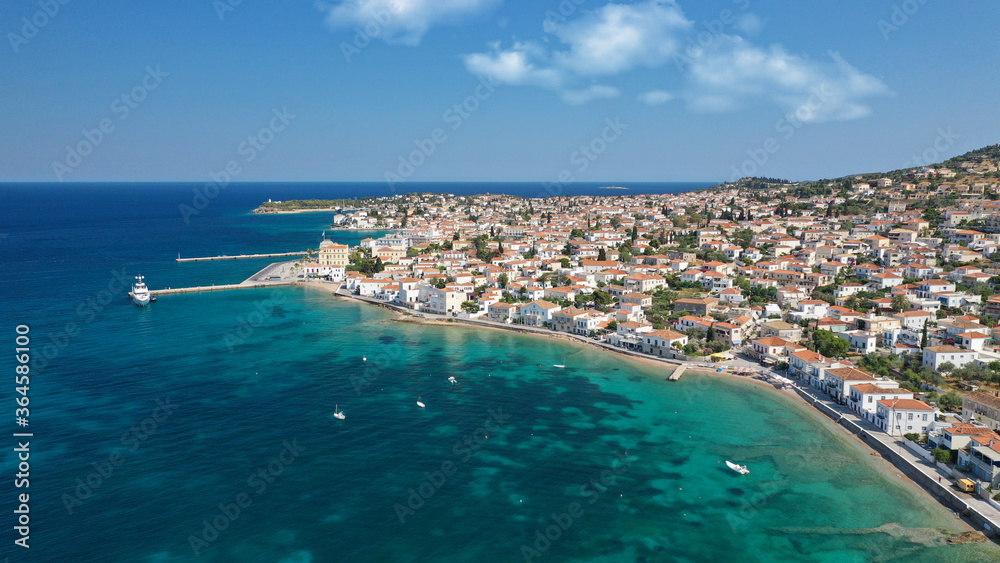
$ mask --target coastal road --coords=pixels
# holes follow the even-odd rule
[[[941,485],[946,485],[955,481],[951,473],[931,464],[903,445],[902,438],[898,439],[887,434],[875,425],[862,417],[845,405],[841,405],[817,389],[809,387],[796,386],[797,391],[802,395],[822,403],[865,431],[862,437],[866,440],[876,440],[895,452],[910,463],[917,470],[933,481],[940,479]],[[962,492],[949,486],[949,492],[962,499],[965,503],[996,523],[997,529],[1000,529],[1000,511],[982,497]]]

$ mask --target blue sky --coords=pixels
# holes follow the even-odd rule
[[[883,0],[799,1],[733,0],[624,1],[574,0],[175,0],[155,3],[9,0],[0,4],[4,42],[0,49],[0,181],[206,181],[226,169],[238,181],[455,181],[598,181],[722,181],[744,173],[793,179],[810,179],[897,168],[936,154],[943,158],[1000,141],[1000,76],[996,71],[1000,7],[995,1]]]

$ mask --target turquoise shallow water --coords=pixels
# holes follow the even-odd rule
[[[102,365],[103,378],[82,380],[68,376],[40,401],[47,431],[37,463],[48,470],[40,536],[56,539],[70,560],[87,560],[99,544],[101,561],[179,561],[195,559],[190,537],[215,537],[204,528],[243,492],[251,501],[200,553],[205,561],[524,561],[523,546],[538,550],[534,561],[709,561],[738,557],[752,561],[980,561],[983,549],[943,547],[938,529],[957,525],[909,489],[888,483],[838,437],[767,392],[743,383],[688,373],[680,383],[666,384],[663,373],[560,342],[491,331],[397,323],[384,310],[335,300],[321,291],[290,288],[165,297],[143,311],[122,304],[121,316],[133,327],[129,356],[110,357],[98,341],[81,341],[74,365]],[[56,495],[68,494],[117,448],[125,460],[70,516]],[[153,415],[159,398],[177,407],[132,452],[120,435]],[[241,342],[228,341],[244,317],[274,307]],[[741,478],[720,465],[725,458],[748,463],[753,472]],[[281,457],[290,444],[295,446],[267,474],[274,482],[248,477]],[[885,524],[899,525],[902,538],[871,530]],[[559,538],[550,545],[538,540],[536,530]],[[344,422],[332,418],[335,403],[348,415]],[[416,408],[418,395],[428,408]]]
[[[247,229],[235,208],[218,203],[216,220],[178,227],[170,212],[137,237],[126,237],[139,223],[118,212],[76,224],[69,218],[54,225],[26,219],[0,246],[11,276],[1,279],[0,321],[13,340],[13,325],[29,323],[35,343],[32,386],[32,548],[28,554],[3,546],[11,561],[409,562],[424,561],[991,561],[1000,559],[995,545],[945,546],[942,539],[959,524],[923,494],[889,480],[873,468],[873,460],[781,396],[739,381],[687,373],[679,383],[666,383],[666,372],[558,341],[503,332],[396,322],[386,310],[337,300],[324,292],[300,287],[167,296],[147,308],[137,309],[122,295],[94,308],[117,267],[146,271],[153,287],[183,283],[185,279],[239,281],[260,265],[231,261],[183,266],[145,252],[160,237],[193,253],[212,254],[211,239],[238,241],[226,253],[308,247],[323,219],[293,215]],[[721,466],[726,458],[750,464],[750,476],[738,476]],[[11,476],[17,461],[5,446],[0,471]],[[9,482],[0,501],[4,515],[15,509]],[[67,321],[79,323],[79,333],[63,338]],[[345,422],[332,417],[336,405],[346,413]]]

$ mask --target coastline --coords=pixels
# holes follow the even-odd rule
[[[273,215],[296,214],[304,213],[325,212],[336,212],[338,208],[310,209],[284,210],[268,211],[259,213],[256,211],[259,207],[251,211],[251,214],[258,215]]]
[[[963,533],[977,530],[972,523],[945,507],[932,494],[913,479],[900,470],[887,458],[847,429],[814,407],[795,391],[778,389],[772,384],[745,376],[738,375],[727,368],[720,371],[688,365],[685,375],[700,377],[719,377],[733,384],[739,382],[751,389],[757,389],[782,402],[802,416],[814,422],[826,430],[841,444],[854,450],[868,467],[879,473],[885,480],[909,491],[943,521],[954,525],[948,532]],[[380,306],[392,313],[392,321],[446,327],[464,327],[468,329],[482,329],[517,333],[524,336],[553,339],[597,351],[612,352],[626,360],[648,368],[657,368],[667,370],[671,373],[681,365],[625,353],[613,350],[554,331],[550,334],[519,330],[505,325],[492,326],[418,317],[388,306]],[[382,305],[336,293],[339,287],[316,284],[305,284],[345,300],[352,301],[364,305]],[[670,373],[663,374],[664,381]]]

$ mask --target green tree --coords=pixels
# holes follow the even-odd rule
[[[498,277],[498,282],[501,288],[506,288],[506,287],[509,282],[509,277],[507,273],[501,273]]]
[[[928,344],[928,328],[926,322],[925,322],[922,328],[922,331],[920,344],[921,348],[926,348]]]
[[[845,339],[839,337],[829,330],[818,330],[813,333],[813,342],[818,353],[829,358],[836,358],[845,357],[850,347],[849,342]]]
[[[601,261],[605,261],[607,260],[607,256],[605,248],[601,247],[599,251],[598,260]]]
[[[934,448],[931,452],[936,461],[944,464],[950,463],[952,458],[952,454],[950,450],[942,448]]]
[[[962,406],[962,397],[954,391],[950,391],[939,397],[938,402],[939,405],[943,410],[956,411]]]
[[[909,300],[906,295],[901,293],[895,295],[892,299],[892,306],[893,310],[898,312],[907,310],[910,305]]]
[[[609,292],[598,290],[593,293],[593,297],[595,305],[599,307],[605,307],[609,305],[613,302],[613,298]]]

